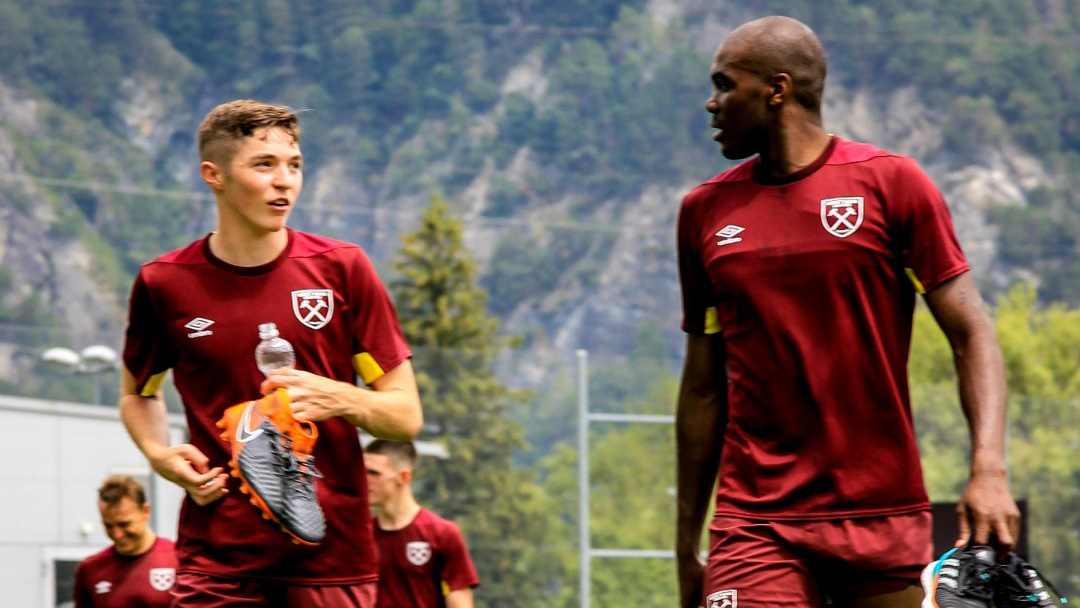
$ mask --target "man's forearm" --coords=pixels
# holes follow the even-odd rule
[[[1003,360],[994,331],[987,318],[985,326],[965,337],[962,343],[954,344],[954,357],[956,366],[960,401],[969,425],[971,434],[971,463],[972,473],[1004,474],[1006,467],[1005,440],[1007,419],[1007,393]]]
[[[692,421],[679,417],[676,422],[677,474],[677,498],[676,551],[681,555],[695,555],[699,552],[702,532],[705,521],[707,508],[712,495],[719,466],[719,454],[718,443],[721,439],[715,435],[716,423],[703,427],[699,418]]]
[[[925,300],[947,339],[953,352],[961,404],[970,428],[972,440],[972,473],[987,470],[1004,472],[1006,409],[1007,396],[1004,363],[993,324],[970,273],[965,272],[927,293]]]
[[[419,431],[422,422],[419,401],[405,391],[391,390],[379,392],[356,388],[360,393],[352,414],[344,416],[349,422],[362,428],[373,436],[398,441],[411,441]]]

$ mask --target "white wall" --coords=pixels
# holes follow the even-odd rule
[[[0,595],[3,605],[31,608],[54,607],[52,571],[47,562],[54,556],[76,557],[93,553],[111,544],[102,530],[95,492],[106,476],[119,473],[131,475],[148,482],[155,530],[163,536],[174,539],[182,490],[156,475],[150,476],[150,468],[125,431],[115,407],[69,403],[0,395],[0,450],[4,460],[0,470],[0,565]],[[184,442],[187,431],[180,415],[170,417],[171,442]]]

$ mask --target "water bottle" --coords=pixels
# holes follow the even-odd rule
[[[258,325],[260,341],[255,350],[255,358],[257,366],[264,375],[268,375],[272,370],[284,367],[293,367],[295,363],[295,353],[291,344],[280,336],[275,323],[265,323]]]

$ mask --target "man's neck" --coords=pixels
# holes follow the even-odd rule
[[[152,532],[148,532],[142,539],[138,547],[135,552],[127,555],[129,557],[133,557],[140,556],[150,551],[156,542],[157,538],[156,534]]]
[[[405,492],[380,506],[377,513],[378,524],[381,529],[388,531],[395,531],[404,528],[414,521],[421,509],[411,492]]]
[[[234,266],[247,267],[261,266],[270,262],[277,258],[288,244],[288,235],[287,230],[283,229],[276,232],[263,232],[256,234],[247,233],[236,230],[228,230],[220,228],[211,234],[209,242],[210,249],[214,256],[223,261]]]
[[[818,121],[797,121],[790,125],[784,125],[777,131],[766,149],[760,153],[758,171],[765,178],[781,178],[795,173],[811,164],[820,157],[829,144],[831,138]]]

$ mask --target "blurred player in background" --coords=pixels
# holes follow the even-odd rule
[[[365,447],[365,456],[371,505],[377,509],[377,517],[372,520],[380,557],[378,602],[380,608],[473,608],[473,589],[480,583],[459,528],[455,524],[419,506],[413,494],[411,484],[419,459],[415,447],[411,442],[384,441],[376,439]]]
[[[105,532],[114,545],[80,562],[76,569],[74,586],[75,608],[168,608],[172,598],[170,592],[174,584],[177,561],[172,541],[158,536],[148,527],[151,505],[147,502],[145,489],[133,477],[118,475],[107,478],[98,491],[98,506]]]

